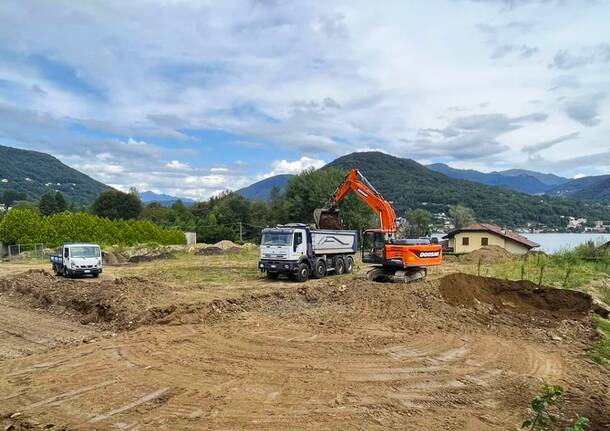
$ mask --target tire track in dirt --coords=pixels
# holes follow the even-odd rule
[[[0,345],[0,360],[19,357],[47,351],[62,345],[72,343],[79,343],[101,334],[97,331],[87,328],[79,324],[61,319],[44,313],[16,308],[6,303],[0,303],[0,336],[2,341]]]

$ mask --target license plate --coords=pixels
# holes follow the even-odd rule
[[[90,270],[85,270],[84,272],[86,273],[90,273]]]
[[[272,268],[276,268],[276,265],[271,265],[270,267]]]

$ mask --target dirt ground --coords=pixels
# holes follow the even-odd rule
[[[353,276],[330,277],[301,284],[263,279],[237,256],[195,256],[163,262],[147,262],[107,269],[100,280],[60,280],[39,269],[25,272],[25,267],[0,266],[0,423],[5,429],[94,430],[320,429],[517,430],[528,414],[528,404],[543,383],[561,384],[567,393],[561,403],[561,421],[573,418],[577,413],[592,418],[592,430],[610,429],[610,373],[587,358],[587,351],[598,335],[591,321],[592,305],[587,295],[460,274],[446,275],[446,268],[426,282],[406,285],[372,283]]]

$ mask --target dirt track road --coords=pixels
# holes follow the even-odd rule
[[[163,310],[163,326],[150,321],[134,330],[99,337],[86,344],[66,345],[46,352],[0,361],[0,416],[6,425],[30,425],[36,428],[83,430],[319,429],[516,430],[527,414],[528,403],[543,382],[562,384],[568,392],[562,411],[571,418],[577,412],[593,418],[595,430],[605,429],[610,422],[610,379],[607,372],[586,360],[585,349],[594,333],[585,311],[571,309],[534,309],[532,314],[518,314],[520,304],[513,302],[494,306],[471,300],[475,307],[452,306],[444,300],[437,281],[407,287],[344,279],[281,287],[261,295],[251,294],[212,303]]]
[[[14,358],[47,351],[59,346],[72,343],[77,344],[98,335],[97,331],[86,328],[79,324],[56,317],[40,311],[33,311],[24,309],[0,300],[0,359]]]

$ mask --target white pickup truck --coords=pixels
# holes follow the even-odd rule
[[[358,251],[358,235],[357,231],[341,230],[326,230],[312,229],[304,224],[287,224],[269,228],[263,229],[260,251],[259,269],[266,274],[268,278],[275,279],[281,274],[292,275],[298,282],[303,282],[310,278],[321,278],[332,272],[338,275],[352,272],[354,268],[354,262],[353,255]]]
[[[50,260],[53,270],[56,275],[60,275],[70,277],[78,275],[91,275],[96,279],[103,269],[101,250],[100,245],[89,243],[67,243],[62,246],[62,255],[51,255]]]

